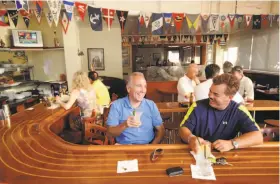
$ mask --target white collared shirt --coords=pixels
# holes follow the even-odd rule
[[[240,81],[239,93],[243,96],[246,89],[247,97],[248,98],[253,100],[254,98],[254,87],[251,79],[245,76],[244,75]]]
[[[194,93],[196,101],[209,98],[209,96],[208,96],[210,88],[213,83],[213,80],[211,79],[206,80],[205,82],[201,83],[194,88]],[[241,96],[239,92],[238,92],[234,95],[232,100],[236,102],[237,103],[243,103],[244,101],[243,97]]]
[[[192,93],[194,92],[194,88],[196,85],[195,81],[194,81],[190,79],[185,75],[184,76],[180,78],[177,85],[178,95],[178,102],[186,102],[189,100],[184,96],[188,93]]]

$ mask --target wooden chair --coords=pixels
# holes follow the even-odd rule
[[[265,142],[268,141],[279,141],[279,127],[265,127],[267,128],[262,128],[261,131],[263,135],[263,139]]]
[[[96,117],[91,117],[93,118],[84,118],[83,121],[83,134],[85,142],[92,144],[99,145],[111,145],[115,144],[115,141],[113,137],[107,136],[107,128],[101,126],[96,124]]]

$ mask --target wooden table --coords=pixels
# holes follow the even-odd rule
[[[42,105],[35,106],[35,111],[18,113],[11,117],[11,127],[0,126],[0,183],[25,184],[53,184],[76,183],[90,184],[94,183],[135,184],[156,182],[161,183],[212,183],[214,182],[193,179],[191,178],[190,164],[194,164],[194,159],[189,152],[188,146],[183,144],[171,145],[131,145],[109,146],[79,145],[72,144],[64,141],[53,132],[60,127],[54,125],[61,122],[71,110],[66,111],[60,108],[52,111],[45,109]],[[272,142],[257,147],[235,150],[225,153],[213,152],[216,157],[226,157],[229,163],[233,164],[233,166],[214,166],[217,181],[214,183],[279,183],[279,143]],[[137,159],[139,164],[139,172],[118,174],[116,173],[117,161],[122,160],[130,160]],[[180,166],[184,169],[184,175],[176,177],[168,177],[165,172],[166,168]],[[162,158],[155,163],[151,163],[149,157],[150,153],[156,148],[160,148],[164,149],[164,154]]]
[[[254,100],[253,103],[247,104],[245,105],[249,111],[253,111],[255,118],[255,111],[278,111],[280,110],[279,105],[279,101],[267,100]],[[161,103],[156,103],[157,106],[160,112],[164,113],[169,112],[186,112],[188,108],[186,107],[180,107],[178,102],[163,102]]]
[[[175,88],[163,88],[165,89],[159,88],[161,89],[157,89],[158,92],[164,95],[171,95],[172,97],[172,102],[176,101],[175,100],[175,95],[179,94],[178,93],[177,89]]]

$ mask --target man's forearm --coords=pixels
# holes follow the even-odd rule
[[[192,133],[189,129],[185,127],[181,127],[179,131],[179,134],[182,140],[186,143],[188,143],[189,139],[188,141],[189,137],[193,134]]]
[[[252,132],[246,133],[235,139],[234,140],[238,143],[238,147],[240,148],[244,148],[256,145],[262,144],[263,142],[263,137],[261,132],[259,131],[256,131]]]
[[[109,126],[107,131],[109,135],[114,136],[112,137],[116,137],[120,135],[127,127],[126,122],[124,122],[119,125],[114,127],[110,126]]]
[[[151,144],[159,144],[163,138],[164,136],[165,130],[163,125],[161,125],[159,129],[157,129],[155,138],[154,139]]]

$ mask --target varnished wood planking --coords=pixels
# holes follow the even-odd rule
[[[194,164],[194,159],[190,154],[187,145],[157,145],[119,146],[83,146],[67,143],[57,136],[50,129],[51,125],[63,119],[69,112],[58,108],[54,113],[47,110],[44,112],[34,111],[34,114],[25,119],[15,116],[11,128],[1,128],[0,131],[1,140],[0,145],[0,181],[15,183],[46,183],[52,181],[53,184],[60,183],[104,183],[108,182],[121,183],[138,183],[155,181],[163,183],[177,183],[186,182],[190,183],[205,182],[205,181],[191,179],[190,164]],[[252,181],[254,184],[264,180],[272,183],[278,181],[279,167],[279,146],[276,142],[257,147],[237,150],[225,153],[212,152],[215,156],[219,157],[224,156],[235,166],[214,166],[214,168],[218,183],[227,183],[231,181],[242,182]],[[138,159],[139,163],[139,172],[135,173],[116,174],[117,160],[126,160],[128,159]],[[183,176],[174,178],[167,177],[164,171],[167,167],[181,166],[185,171]],[[163,148],[165,152],[163,157],[155,163],[150,163],[149,156],[154,149],[159,147]],[[40,120],[40,126],[37,127],[38,123],[34,119]],[[21,114],[21,116],[26,116],[26,114]]]

